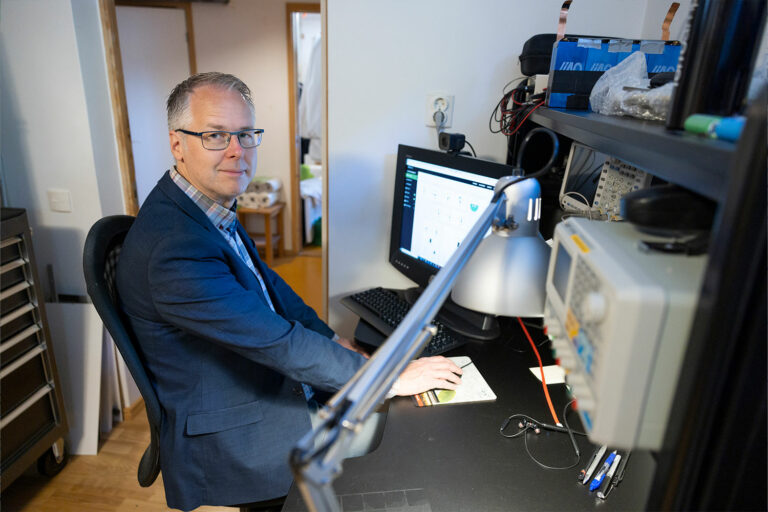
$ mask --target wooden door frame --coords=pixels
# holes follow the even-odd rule
[[[298,119],[297,105],[298,93],[296,85],[297,80],[296,73],[296,62],[294,48],[292,17],[294,13],[307,12],[321,14],[321,3],[286,3],[286,28],[289,104],[290,138],[290,162],[291,224],[292,254],[299,254],[303,245],[302,240],[300,198],[299,190],[301,157],[299,149],[300,145],[300,140],[298,132]]]
[[[99,8],[102,26],[113,116],[115,121],[115,129],[125,209],[126,214],[135,216],[139,210],[134,163],[125,90],[125,86],[116,15],[116,5],[127,6],[183,9],[185,13],[190,74],[196,74],[196,57],[194,41],[194,31],[191,4],[182,2],[172,1],[128,0],[99,0]]]

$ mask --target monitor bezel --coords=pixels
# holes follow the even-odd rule
[[[405,183],[406,159],[410,158],[482,176],[498,179],[512,174],[513,167],[507,165],[458,154],[455,154],[400,144],[398,148],[393,199],[389,260],[390,264],[397,270],[420,287],[424,288],[428,285],[431,278],[439,270],[431,265],[403,253],[399,250],[400,246],[402,227],[402,206],[404,197]]]

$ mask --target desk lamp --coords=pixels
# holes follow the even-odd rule
[[[413,305],[408,313],[387,340],[344,387],[332,397],[320,412],[321,424],[302,438],[292,452],[290,463],[297,483],[310,511],[340,511],[340,506],[332,488],[332,482],[341,472],[341,462],[357,431],[385,398],[387,393],[409,362],[421,352],[438,328],[431,324],[461,273],[462,289],[453,297],[484,312],[513,316],[534,316],[543,314],[545,276],[549,249],[538,234],[538,219],[540,212],[540,187],[535,178],[549,171],[558,153],[558,141],[555,133],[542,127],[530,131],[521,145],[515,170],[511,176],[500,179],[490,203],[460,245]],[[542,169],[528,176],[522,176],[521,162],[525,147],[532,136],[540,132],[548,133],[554,144],[552,156]],[[493,280],[508,282],[492,272],[510,272],[514,277],[509,285],[494,284],[492,288],[497,298],[483,302],[478,299]],[[461,272],[472,258],[467,277]],[[483,241],[491,225],[495,226],[493,234]],[[489,272],[488,261],[497,264],[495,270]],[[480,254],[477,264],[473,255],[477,249]]]
[[[497,189],[514,180],[519,182],[506,188],[506,208],[493,222],[491,235],[484,238],[457,278],[451,293],[453,301],[468,309],[494,315],[531,317],[543,316],[545,299],[545,285],[550,253],[550,248],[543,239],[538,228],[541,209],[540,184],[534,179],[520,181],[519,162],[516,174],[501,179]]]

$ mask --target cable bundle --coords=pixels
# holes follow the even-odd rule
[[[523,77],[514,80],[506,85],[504,89],[511,84],[518,80],[519,84],[515,88],[505,93],[497,104],[492,113],[489,122],[489,128],[492,133],[501,133],[507,136],[511,136],[517,133],[520,128],[533,111],[540,107],[544,102],[544,93],[533,95],[530,99],[526,99],[527,95],[533,90],[533,86],[526,83],[527,77]],[[499,129],[494,129],[494,123],[498,123]]]

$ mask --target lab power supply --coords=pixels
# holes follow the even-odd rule
[[[651,250],[644,242],[658,242],[659,238],[640,232],[627,222],[607,222],[571,217],[556,226],[546,285],[547,294],[544,319],[555,356],[566,372],[566,380],[577,403],[577,408],[590,439],[594,442],[621,448],[660,449],[691,328],[706,265],[706,257]]]

